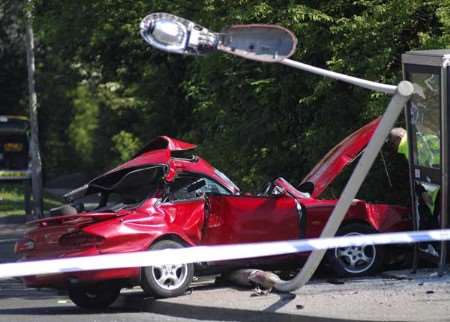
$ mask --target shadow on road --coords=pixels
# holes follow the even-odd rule
[[[25,215],[8,215],[6,216],[1,216],[0,219],[0,225],[20,225],[25,224],[26,220],[26,219]]]
[[[72,306],[53,306],[37,307],[15,308],[0,308],[0,316],[4,315],[21,316],[25,315],[38,316],[81,316],[91,315],[93,319],[96,314],[100,314],[104,317],[109,315],[113,316],[119,314],[123,315],[129,313],[142,313],[144,318],[146,313],[157,314],[164,317],[158,317],[164,320],[181,319],[207,321],[255,321],[262,322],[267,321],[288,322],[292,321],[301,322],[352,322],[357,320],[338,319],[325,317],[314,317],[302,314],[280,313],[266,310],[262,311],[257,311],[246,309],[215,307],[184,304],[167,302],[146,297],[141,293],[131,293],[122,295],[111,309],[96,311],[91,311],[85,310]]]
[[[263,311],[257,311],[253,310],[194,305],[175,303],[171,303],[144,297],[142,294],[130,294],[121,297],[118,304],[121,307],[142,312],[149,312],[163,315],[167,317],[211,321],[273,321],[286,322],[290,321],[303,322],[348,322],[352,320],[346,320],[322,317],[313,317],[305,315],[273,312],[274,309],[279,306],[279,303],[286,300],[282,297],[270,307]],[[293,300],[293,297],[288,298]]]
[[[59,296],[55,290],[46,289],[42,290],[37,290],[33,289],[25,288],[21,282],[15,279],[10,279],[8,280],[3,280],[0,285],[0,300],[14,299],[21,300],[46,300],[58,298]]]

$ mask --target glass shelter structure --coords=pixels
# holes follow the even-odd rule
[[[31,181],[31,167],[29,149],[29,122],[26,117],[18,116],[10,116],[0,115],[0,185],[5,184],[24,184],[24,203],[26,215],[31,213],[30,189]]]
[[[449,116],[450,68],[450,49],[442,50],[411,51],[402,55],[403,73],[404,79],[410,81],[414,87],[414,92],[405,109],[408,136],[405,154],[409,158],[411,192],[414,227],[417,230],[444,228],[449,228],[449,179],[448,174],[450,166],[449,159],[450,138],[449,134],[450,120]],[[433,244],[416,247],[414,266],[417,267],[417,254],[435,258],[439,265],[440,272],[442,272],[447,262],[447,242],[441,242],[440,245]]]

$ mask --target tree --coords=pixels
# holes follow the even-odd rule
[[[202,155],[229,175],[246,190],[260,190],[266,181],[281,175],[296,183],[328,149],[347,134],[382,112],[387,102],[387,97],[318,77],[309,75],[278,65],[262,64],[220,54],[197,58],[170,55],[148,48],[138,34],[138,23],[148,12],[163,11],[178,14],[218,31],[231,24],[244,23],[276,23],[291,29],[299,38],[299,47],[293,59],[370,79],[395,84],[401,77],[400,54],[411,49],[449,47],[449,1],[388,0],[328,1],[294,1],[290,0],[225,2],[217,0],[200,1],[162,0],[147,2],[142,0],[90,1],[47,0],[36,2],[35,28],[38,38],[38,92],[41,100],[42,138],[45,142],[43,159],[47,175],[52,176],[66,172],[84,171],[93,175],[124,160],[153,136],[165,134],[200,143]]]
[[[11,114],[18,115],[26,113],[26,102],[24,98],[26,94],[26,60],[24,41],[24,34],[21,22],[23,3],[19,1],[8,0],[0,2],[0,89],[0,114]]]
[[[30,139],[31,169],[31,178],[33,202],[33,215],[35,218],[39,218],[43,216],[42,208],[43,204],[42,170],[42,166],[40,153],[39,142],[38,108],[37,97],[35,89],[35,75],[34,38],[32,25],[33,21],[32,16],[32,8],[30,7],[25,7],[26,13],[26,43],[27,61],[28,79],[29,101],[30,125],[31,132]],[[29,0],[27,4],[31,7],[32,3],[31,0]]]

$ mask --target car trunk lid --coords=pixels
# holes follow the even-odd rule
[[[31,257],[36,256],[40,258],[49,258],[56,257],[70,249],[87,248],[94,246],[96,242],[100,242],[103,238],[100,236],[92,235],[84,232],[82,228],[94,223],[114,218],[122,215],[119,213],[82,213],[77,215],[70,215],[46,218],[33,221],[27,224],[29,229],[25,235],[23,240],[16,245],[16,251],[22,253],[26,253],[30,252]],[[77,240],[78,244],[71,244],[68,237],[72,240]],[[28,247],[24,247],[24,244],[31,245]],[[66,237],[66,242],[63,241]]]
[[[110,219],[121,216],[121,213],[114,213],[82,213],[74,215],[70,215],[51,217],[35,220],[28,223],[27,222],[27,226],[31,227],[35,226],[39,227],[43,227],[63,225],[68,225],[83,226],[91,223]]]

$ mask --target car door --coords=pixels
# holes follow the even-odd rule
[[[294,198],[286,196],[267,196],[225,195],[208,195],[207,217],[203,234],[202,243],[206,245],[219,244],[231,244],[296,239],[300,238],[300,214],[297,202]]]

